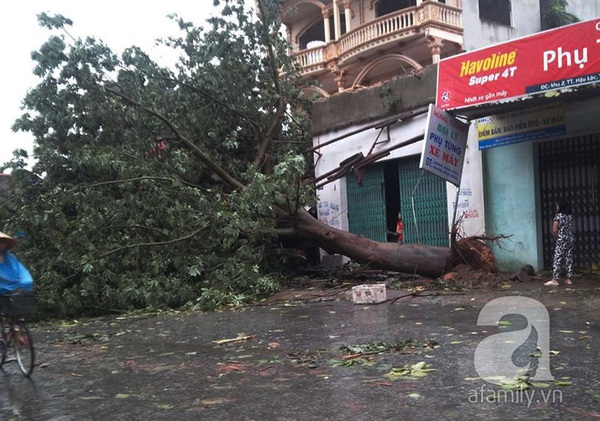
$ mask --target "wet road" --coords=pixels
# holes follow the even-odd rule
[[[211,313],[170,313],[126,316],[73,321],[63,324],[40,324],[32,327],[39,365],[30,380],[23,377],[10,362],[0,374],[0,420],[384,420],[547,419],[576,420],[600,419],[600,280],[595,279],[569,287],[549,288],[538,283],[516,284],[506,291],[476,291],[458,295],[402,298],[393,304],[357,305],[343,299],[321,302],[283,302],[265,306]],[[505,318],[498,326],[478,326],[477,320],[482,307],[492,299],[500,297],[530,297],[542,303],[549,312],[550,368],[556,381],[518,393],[506,390],[480,379],[473,359],[480,341],[502,331],[517,331],[528,326],[524,317]],[[526,361],[535,352],[535,345],[519,348]],[[416,372],[422,361],[433,371]],[[236,338],[240,340],[219,344],[214,341]],[[370,353],[377,344],[384,353]],[[409,366],[415,369],[412,376],[404,374]],[[518,352],[514,352],[514,362],[520,366]]]

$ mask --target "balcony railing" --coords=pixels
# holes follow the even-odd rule
[[[303,73],[308,73],[326,67],[327,61],[351,56],[356,52],[367,49],[384,41],[401,38],[426,24],[434,23],[447,28],[452,32],[462,31],[462,13],[460,9],[437,2],[425,2],[418,6],[404,9],[394,13],[383,16],[358,27],[345,34],[341,38],[326,45],[300,51],[294,54],[300,65]]]

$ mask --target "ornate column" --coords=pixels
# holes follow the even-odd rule
[[[324,30],[325,42],[327,43],[331,41],[330,24],[329,15],[329,11],[326,9],[322,9],[321,11],[323,19],[324,25]]]
[[[432,36],[428,36],[427,39],[427,46],[430,48],[432,56],[432,63],[434,64],[439,63],[440,59],[441,51],[442,46],[443,48],[443,43],[441,39]]]
[[[290,54],[294,52],[295,52],[294,47],[292,43],[292,37],[290,29],[287,25],[285,28],[286,38],[288,45],[288,49]]]
[[[349,0],[345,0],[344,3],[344,12],[346,29],[346,33],[348,33],[351,29],[351,18],[352,16],[351,3]]]
[[[340,38],[341,36],[341,24],[340,19],[339,8],[337,2],[337,0],[333,0],[333,7],[334,29],[334,39],[336,40]]]

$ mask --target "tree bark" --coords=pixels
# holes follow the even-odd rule
[[[416,244],[403,244],[379,242],[351,233],[331,227],[314,218],[311,214],[303,209],[299,209],[294,219],[294,232],[296,236],[307,240],[331,254],[341,254],[359,263],[368,263],[372,268],[389,270],[436,278],[444,274],[448,262],[451,256],[451,248]]]

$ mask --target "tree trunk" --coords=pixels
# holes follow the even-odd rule
[[[332,254],[341,254],[359,263],[367,263],[374,268],[417,274],[423,276],[436,278],[444,274],[451,255],[451,248],[416,244],[403,244],[379,242],[351,233],[331,227],[319,221],[303,209],[299,209],[295,217],[294,231],[296,236],[308,240],[313,244]]]

